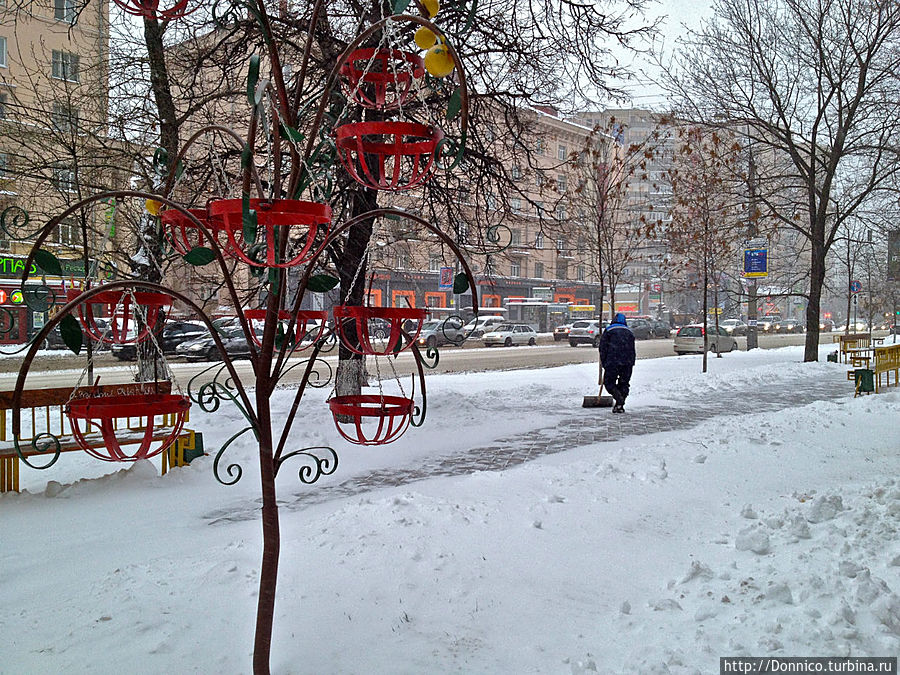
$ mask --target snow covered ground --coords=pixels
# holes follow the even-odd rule
[[[522,432],[545,433],[565,417],[610,415],[608,410],[581,410],[582,396],[595,393],[595,366],[579,365],[545,370],[430,376],[427,423],[388,447],[358,448],[339,440],[320,390],[303,403],[294,446],[332,445],[341,455],[337,473],[310,487],[300,484],[291,465],[280,474],[282,549],[272,664],[275,673],[717,673],[720,655],[895,656],[900,652],[900,434],[900,391],[853,399],[843,366],[823,362],[803,365],[801,347],[731,354],[710,361],[711,373],[699,373],[699,356],[639,361],[626,414],[641,417],[661,405],[690,411],[721,396],[756,396],[816,380],[824,390],[843,389],[847,396],[771,412],[717,416],[691,428],[581,446],[561,435],[559,451],[508,469],[432,478],[311,503],[298,498],[374,471],[415,467]],[[45,473],[23,469],[23,493],[0,496],[0,673],[247,673],[250,669],[261,541],[258,517],[258,478],[250,442],[239,442],[226,456],[245,470],[239,484],[224,488],[212,476],[212,455],[160,478],[157,463],[143,462],[122,470],[70,452]],[[241,427],[239,414],[228,410],[191,419],[211,450]],[[287,410],[289,392],[278,392],[274,409]]]

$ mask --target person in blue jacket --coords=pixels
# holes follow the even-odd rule
[[[611,412],[616,413],[624,413],[624,403],[630,391],[630,380],[636,357],[634,335],[627,325],[625,315],[619,312],[612,323],[603,331],[599,343],[599,357],[604,370],[603,385],[616,402]]]

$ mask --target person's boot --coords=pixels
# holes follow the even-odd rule
[[[624,408],[623,404],[619,403],[617,403],[613,406],[612,411],[614,413],[622,413],[624,412]]]

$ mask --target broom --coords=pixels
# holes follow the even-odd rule
[[[602,360],[599,363],[599,380],[598,382],[600,387],[598,396],[585,396],[582,405],[583,408],[606,408],[613,407],[614,403],[614,400],[612,396],[603,396],[603,371]]]

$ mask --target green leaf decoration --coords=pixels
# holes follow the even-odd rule
[[[249,195],[244,195],[242,202],[242,231],[244,240],[247,244],[252,245],[256,243],[258,231],[258,215],[256,211],[250,208],[250,200]]]
[[[466,292],[469,288],[469,283],[468,278],[465,273],[459,273],[454,277],[453,288],[453,294],[461,294]]]
[[[446,121],[451,121],[460,114],[462,103],[462,91],[460,87],[457,87],[452,94],[448,102],[446,117]]]
[[[289,140],[298,145],[302,144],[305,140],[305,136],[298,130],[282,122],[281,127],[282,137]]]
[[[186,254],[182,257],[186,262],[194,266],[203,266],[210,263],[216,259],[215,253],[212,249],[205,247],[199,246],[193,248]]]
[[[322,293],[329,291],[338,285],[339,279],[336,278],[329,275],[314,275],[309,280],[307,287],[310,291]]]
[[[81,327],[77,319],[73,316],[69,314],[63,317],[59,324],[59,329],[60,335],[66,347],[76,355],[80,353],[84,340]]]
[[[37,249],[34,254],[34,260],[41,269],[48,274],[62,276],[62,265],[55,255],[48,251],[43,249]]]
[[[395,0],[393,11],[394,14],[403,14],[407,8],[409,4],[410,0]]]
[[[250,104],[252,106],[256,105],[256,101],[255,96],[257,84],[259,79],[260,65],[260,57],[257,55],[252,55],[250,59],[247,83],[247,97]]]

